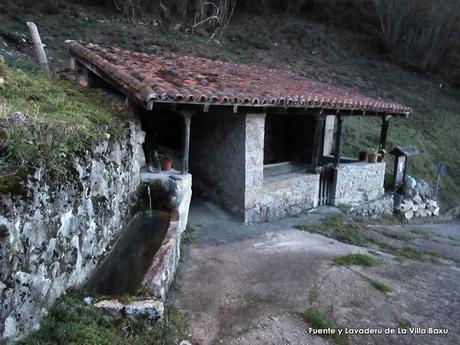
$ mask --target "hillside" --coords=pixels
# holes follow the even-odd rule
[[[147,52],[170,51],[242,63],[247,63],[285,69],[323,81],[353,88],[369,96],[385,98],[412,107],[414,112],[407,120],[394,120],[390,125],[388,148],[397,144],[415,146],[422,152],[411,161],[409,174],[433,183],[435,179],[433,163],[444,162],[449,166],[448,175],[442,180],[441,191],[444,210],[458,204],[460,189],[460,152],[456,149],[460,142],[460,90],[449,87],[438,78],[402,67],[386,57],[378,42],[368,33],[348,30],[302,19],[275,15],[253,16],[241,14],[233,19],[221,44],[210,42],[207,33],[189,33],[184,25],[172,22],[167,23],[157,22],[148,25],[141,22],[131,23],[119,14],[103,8],[55,2],[45,2],[37,7],[16,4],[7,0],[0,5],[0,54],[8,66],[21,68],[33,74],[37,67],[33,61],[33,50],[28,38],[25,25],[26,21],[33,20],[38,26],[54,71],[62,71],[68,64],[68,56],[64,46],[65,39],[79,39],[91,42]],[[356,157],[358,151],[377,145],[380,126],[376,119],[359,119],[346,120],[345,154]],[[11,96],[0,87],[0,104],[11,103]],[[61,111],[57,108],[44,115],[48,117]],[[32,98],[29,103],[37,103]]]

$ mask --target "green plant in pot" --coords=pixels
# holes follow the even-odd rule
[[[379,147],[376,148],[370,148],[368,151],[368,162],[370,163],[374,163],[382,161],[383,157],[383,154],[387,152]]]
[[[153,170],[153,171],[157,171],[157,172],[161,170],[161,162],[159,153],[155,150],[154,149],[151,159],[151,163]]]
[[[161,154],[161,170],[164,171],[168,171],[172,169],[172,158],[169,156],[165,154]]]

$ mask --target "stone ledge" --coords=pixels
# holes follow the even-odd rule
[[[178,212],[173,212],[171,215],[171,220],[170,225],[165,235],[164,239],[160,248],[155,255],[151,265],[144,277],[140,287],[137,293],[143,293],[152,294],[154,297],[164,301],[166,297],[166,294],[174,277],[175,270],[176,270],[180,255],[180,241],[179,216]]]
[[[140,175],[141,182],[144,183],[148,183],[148,184],[156,182],[165,182],[169,180],[170,178],[176,180],[186,180],[190,179],[191,181],[191,174],[187,173],[186,174],[182,174],[178,171],[173,169],[169,171],[164,171],[152,173],[153,172],[145,171],[144,168]]]
[[[151,320],[155,321],[161,318],[164,312],[164,307],[163,302],[157,300],[151,299],[140,300],[131,302],[127,304],[124,304],[115,299],[116,300],[103,300],[95,304],[94,307],[102,311],[104,314],[114,318],[120,318],[126,316],[135,318],[139,318],[146,317]]]

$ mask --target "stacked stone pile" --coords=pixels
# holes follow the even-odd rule
[[[360,203],[362,204],[352,206],[347,212],[349,214],[354,217],[364,217],[377,218],[383,216],[391,216],[393,213],[393,194],[387,194],[382,197],[376,200]]]
[[[406,185],[406,195],[401,205],[400,210],[404,215],[406,219],[411,219],[415,217],[425,217],[438,216],[440,209],[438,202],[433,199],[432,191],[429,185],[425,181],[421,180],[417,182],[409,176]]]
[[[406,219],[411,219],[415,217],[421,217],[438,216],[440,208],[437,201],[430,199],[424,200],[418,195],[416,195],[412,198],[405,199],[402,203],[400,210],[404,215]]]

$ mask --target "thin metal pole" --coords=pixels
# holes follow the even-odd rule
[[[438,200],[438,193],[440,181],[440,174],[438,171],[437,175],[436,184],[435,195],[435,199]]]

